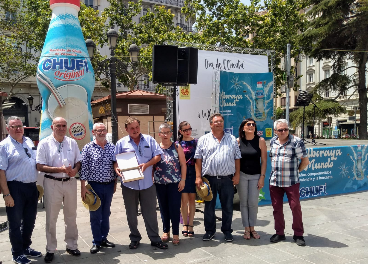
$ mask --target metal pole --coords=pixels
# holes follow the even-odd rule
[[[112,136],[112,140],[113,144],[116,144],[118,137],[117,117],[116,106],[116,59],[114,56],[114,50],[115,49],[111,48],[110,68],[111,84],[111,122]]]
[[[354,106],[354,112],[355,116],[354,125],[354,136],[357,137],[357,132],[356,127],[357,129],[356,124],[356,116],[357,108],[358,107]]]
[[[291,63],[290,54],[291,45],[289,44],[287,44],[287,48],[286,63],[286,77],[287,75],[286,82],[286,114],[285,112],[286,119],[289,123],[289,110],[290,106],[289,93],[289,83]]]
[[[302,131],[302,140],[304,141],[305,138],[304,133],[304,126],[305,112],[305,104],[303,107],[303,116]]]
[[[173,135],[174,143],[177,139],[177,126],[176,109],[176,96],[177,86],[175,85],[174,84],[172,96],[173,98],[173,113],[172,111],[173,115]]]
[[[314,140],[315,128],[315,110],[316,106],[315,103],[313,108],[314,108],[313,125],[313,133],[312,137]]]

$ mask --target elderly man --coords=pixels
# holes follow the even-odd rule
[[[196,171],[196,184],[198,188],[202,185],[202,176],[207,178],[212,189],[213,197],[212,201],[205,201],[204,220],[205,229],[206,233],[203,237],[203,241],[208,241],[213,239],[216,231],[216,221],[215,208],[217,195],[219,195],[222,209],[222,225],[221,230],[224,234],[226,242],[233,242],[232,230],[231,226],[232,224],[233,208],[234,186],[239,183],[240,175],[240,163],[241,155],[238,144],[234,136],[224,132],[224,120],[221,114],[216,113],[210,116],[209,120],[210,122],[211,132],[199,138],[194,158],[196,161],[195,167]]]
[[[128,134],[129,135],[116,142],[116,154],[133,151],[136,153],[137,160],[142,172],[143,172],[144,179],[123,183],[121,184],[122,192],[125,203],[126,212],[128,223],[130,230],[130,238],[131,242],[129,246],[130,249],[135,249],[139,246],[141,238],[142,238],[138,229],[138,222],[137,218],[138,212],[138,203],[140,203],[142,214],[145,224],[147,233],[152,246],[162,249],[167,249],[168,245],[162,242],[158,232],[158,225],[156,209],[156,192],[155,185],[153,185],[152,172],[152,166],[161,160],[162,151],[154,138],[148,135],[141,134],[140,129],[140,121],[130,116],[125,122],[125,128]],[[120,172],[116,162],[114,166],[117,174],[124,179],[124,176]]]
[[[285,224],[283,209],[283,199],[285,192],[293,215],[293,222],[292,227],[294,231],[294,235],[293,238],[297,245],[301,246],[305,246],[305,241],[303,235],[304,231],[303,226],[299,190],[300,185],[299,180],[299,172],[305,169],[309,163],[304,143],[300,138],[293,136],[289,134],[288,121],[285,119],[280,119],[274,122],[274,129],[276,136],[271,139],[270,144],[271,147],[270,151],[271,163],[272,168],[270,176],[270,193],[272,204],[274,210],[273,212],[275,223],[276,234],[270,238],[270,242],[275,243],[286,239],[284,234]]]
[[[80,256],[77,243],[78,237],[78,231],[76,222],[77,212],[77,182],[74,177],[80,168],[81,164],[80,162],[82,158],[76,141],[66,136],[67,128],[67,123],[65,119],[61,117],[56,117],[53,121],[51,126],[53,133],[39,142],[37,153],[37,170],[45,173],[44,186],[45,193],[46,223],[46,238],[47,240],[45,262],[48,263],[52,262],[57,247],[56,230],[56,224],[60,209],[63,208],[65,226],[65,233],[66,251],[73,256]]]
[[[31,139],[23,136],[24,132],[23,124],[20,118],[15,116],[10,116],[7,121],[7,129],[9,136],[0,143],[0,187],[5,201],[6,209],[9,225],[9,235],[12,248],[13,262],[21,264],[26,264],[32,262],[26,257],[41,257],[42,253],[29,248],[32,243],[31,238],[35,223],[37,211],[38,192],[36,185],[37,178],[36,161],[36,157],[34,151],[34,145]]]
[[[81,188],[81,196],[84,200],[86,193],[91,193],[86,189],[85,182],[88,181],[88,183],[101,200],[101,206],[95,211],[90,211],[90,220],[93,239],[93,245],[90,251],[91,255],[97,253],[101,247],[115,247],[115,245],[107,240],[107,236],[110,228],[109,222],[111,202],[116,189],[117,179],[114,169],[115,146],[106,140],[107,129],[103,123],[95,123],[92,132],[95,138],[93,141],[84,146],[82,153],[82,163],[80,172]]]

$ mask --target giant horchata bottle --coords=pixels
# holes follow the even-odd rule
[[[55,117],[62,117],[66,119],[67,123],[67,135],[76,140],[80,149],[86,144],[92,140],[92,132],[93,122],[90,104],[95,82],[95,77],[83,36],[78,17],[78,12],[80,9],[80,0],[50,0],[50,7],[52,10],[52,16],[39,63],[37,71],[37,83],[43,100],[42,109],[40,139],[43,139],[52,133],[51,127],[52,121]]]

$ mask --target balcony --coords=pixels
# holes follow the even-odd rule
[[[184,0],[145,0],[142,2],[151,2],[164,5],[169,5],[173,6],[180,7],[180,8],[184,6]]]

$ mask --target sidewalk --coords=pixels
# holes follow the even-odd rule
[[[367,192],[356,193],[302,201],[302,207],[305,232],[306,247],[299,247],[291,241],[293,233],[291,228],[292,218],[288,204],[284,204],[286,224],[286,241],[275,244],[269,243],[269,238],[274,234],[272,208],[271,206],[264,206],[259,208],[257,232],[261,235],[261,240],[244,240],[242,237],[243,229],[239,210],[234,210],[233,223],[234,243],[226,243],[220,229],[220,222],[217,223],[218,231],[213,241],[203,242],[201,237],[204,233],[203,214],[197,211],[195,218],[195,238],[181,238],[180,246],[173,246],[170,241],[168,250],[157,250],[151,247],[145,229],[143,219],[139,216],[139,229],[143,237],[140,247],[136,250],[128,250],[129,238],[129,230],[127,225],[124,206],[120,186],[113,199],[109,240],[117,245],[112,249],[102,249],[102,252],[93,255],[89,253],[92,239],[89,221],[89,213],[78,200],[78,212],[79,248],[82,253],[81,257],[73,257],[65,252],[63,215],[61,210],[57,225],[57,233],[59,249],[52,263],[106,263],[110,264],[121,263],[221,263],[245,263],[249,264],[276,263],[368,263],[368,197]],[[46,239],[45,234],[45,212],[40,203],[33,238],[32,247],[45,254]],[[0,232],[0,260],[3,264],[12,263],[8,231]],[[0,223],[6,221],[6,214],[3,201],[0,201]],[[31,263],[44,263],[43,257],[38,259],[34,259]],[[197,208],[203,211],[203,204],[199,204]],[[160,231],[162,223],[159,218]],[[220,212],[216,214],[221,217]]]

